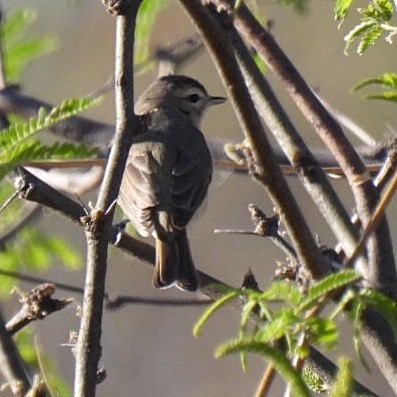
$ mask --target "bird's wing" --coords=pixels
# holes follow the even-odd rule
[[[205,199],[212,176],[212,163],[211,156],[203,138],[194,142],[190,150],[181,150],[178,154],[177,161],[173,169],[172,188],[171,188],[174,211],[174,224],[178,227],[185,227],[196,211],[201,205]]]
[[[124,173],[118,202],[123,211],[136,228],[139,233],[144,236],[151,235],[154,226],[153,221],[152,211],[160,202],[160,185],[158,179],[158,170],[159,166],[158,162],[153,156],[150,150],[141,143],[134,145],[129,154]]]

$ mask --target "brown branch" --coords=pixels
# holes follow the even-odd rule
[[[28,293],[22,295],[20,301],[22,305],[21,309],[6,323],[6,328],[10,335],[13,335],[22,329],[33,321],[45,319],[49,315],[64,308],[74,300],[68,299],[64,299],[60,300],[51,298],[55,291],[55,286],[49,283],[45,283],[36,287]]]
[[[19,184],[21,191],[20,196],[27,200],[31,200],[47,206],[81,226],[81,217],[86,214],[80,204],[56,191],[29,173],[21,168],[20,173]],[[144,242],[137,240],[125,233],[121,233],[117,227],[113,227],[109,232],[108,238],[110,242],[127,253],[137,258],[143,263],[153,266],[155,258],[155,252],[154,247]],[[197,270],[198,275],[200,279],[200,293],[213,300],[220,298],[223,294],[221,291],[230,286],[215,278],[201,271]],[[334,373],[332,370],[335,366],[331,361],[327,359],[314,349],[311,350],[317,355],[309,363],[310,366],[314,365],[321,370],[322,378],[326,373],[330,380]],[[230,302],[229,307],[239,310],[246,303],[239,299]],[[20,278],[30,282],[44,282],[47,280],[43,280],[24,275]],[[82,292],[81,288],[68,286],[67,290],[78,293]],[[58,288],[65,288],[65,284],[53,282]],[[321,358],[321,362],[317,362],[319,357]],[[361,389],[366,389],[362,385]]]
[[[346,138],[338,123],[333,119],[313,93],[295,67],[268,32],[263,28],[244,4],[235,9],[233,0],[207,0],[206,2],[215,4],[220,12],[226,12],[230,15],[233,24],[246,40],[250,43],[276,76],[280,79],[302,113],[313,126],[320,137],[333,154],[343,170],[350,185],[355,199],[358,214],[364,226],[371,217],[372,211],[378,199],[378,193],[372,182],[364,165],[354,148]],[[397,294],[396,272],[389,230],[385,217],[383,218],[369,240],[367,246],[369,261],[369,267],[359,269],[370,281],[372,285],[387,293]]]
[[[28,376],[21,357],[9,333],[6,328],[2,313],[0,311],[0,370],[6,382],[14,396],[20,397],[25,396],[31,387],[31,382]]]
[[[296,251],[301,265],[309,278],[317,279],[326,274],[328,270],[309,228],[290,190],[287,185],[274,156],[251,98],[239,69],[238,65],[226,34],[203,7],[198,0],[182,0],[180,1],[202,35],[205,43],[213,58],[227,90],[246,138],[248,149],[252,158],[253,176],[266,190],[273,202],[277,207]]]
[[[140,131],[140,124],[133,110],[133,61],[134,33],[136,17],[141,0],[129,0],[117,1],[107,0],[103,2],[108,10],[115,13],[116,17],[115,91],[116,103],[116,130],[103,180],[96,205],[89,215],[82,220],[85,227],[87,243],[87,269],[84,290],[83,309],[78,339],[75,351],[76,359],[74,393],[74,397],[94,397],[97,383],[98,364],[101,356],[101,347],[100,342],[101,336],[103,303],[107,263],[108,239],[114,212],[114,205],[116,201],[133,135]]]
[[[233,26],[229,27],[229,33],[248,87],[250,91],[259,113],[283,150],[294,170],[305,188],[336,237],[342,242],[344,249],[349,255],[358,241],[357,231],[353,226],[347,212],[317,160],[306,145],[281,105],[271,87],[254,62],[250,53]]]

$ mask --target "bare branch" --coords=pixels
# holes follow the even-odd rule
[[[268,32],[258,22],[243,2],[238,8],[234,8],[234,1],[226,0],[205,0],[205,3],[215,4],[219,12],[229,13],[231,22],[242,35],[254,48],[276,76],[280,79],[299,108],[335,157],[344,172],[353,192],[356,203],[358,214],[364,226],[369,221],[374,207],[378,199],[378,193],[363,163],[354,148],[346,138],[340,126],[325,109],[315,96],[295,67]],[[383,217],[367,244],[368,260],[368,266],[358,269],[369,279],[372,286],[376,286],[380,290],[397,295],[396,271],[389,229],[386,219]]]
[[[106,0],[104,3],[108,10],[116,14],[116,44],[115,85],[116,107],[116,131],[96,206],[84,220],[87,243],[87,266],[84,290],[83,310],[78,339],[75,351],[76,359],[74,397],[91,397],[95,395],[97,380],[98,365],[101,354],[101,342],[102,314],[107,261],[108,237],[114,212],[112,205],[116,200],[121,182],[125,164],[132,141],[132,136],[140,131],[140,124],[134,113],[132,104],[134,99],[133,90],[133,55],[135,20],[141,0],[127,0],[114,2]]]
[[[13,335],[32,322],[38,320],[42,320],[52,313],[61,310],[72,302],[74,300],[68,299],[64,299],[60,300],[51,298],[55,291],[55,287],[53,284],[45,283],[36,287],[28,293],[22,295],[20,301],[22,305],[21,309],[6,323],[6,328],[10,335]]]
[[[0,311],[0,370],[12,392],[15,396],[20,397],[24,396],[31,389],[31,383],[29,379],[21,357],[10,335],[6,329],[2,313]]]
[[[279,210],[302,267],[310,278],[319,278],[327,272],[327,267],[303,216],[295,200],[284,179],[275,159],[250,95],[241,74],[227,35],[211,17],[198,0],[181,0],[181,3],[191,17],[203,36],[206,45],[214,59],[230,97],[243,130],[247,141],[248,156],[252,155],[252,168],[254,178],[264,186],[272,200]]]

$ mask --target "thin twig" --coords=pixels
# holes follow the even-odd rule
[[[268,364],[257,387],[254,397],[267,397],[270,390],[271,385],[276,375],[276,372],[274,367],[272,364]]]
[[[55,291],[55,286],[49,283],[44,283],[36,287],[28,293],[22,295],[20,301],[22,305],[20,309],[6,324],[6,328],[10,335],[13,335],[18,332],[32,322],[37,320],[41,320],[53,313],[61,310],[71,303],[72,303],[73,299],[64,299],[60,300],[51,298]]]
[[[20,397],[25,396],[31,387],[31,382],[28,376],[21,357],[9,333],[6,328],[2,313],[0,311],[0,370],[7,384],[10,388],[14,396]]]
[[[365,144],[369,146],[374,146],[378,143],[372,136],[354,121],[346,115],[330,105],[329,103],[316,92],[313,90],[314,94],[317,98],[327,110],[340,124],[346,128],[351,132]]]
[[[357,257],[363,249],[368,239],[378,225],[385,212],[386,208],[390,202],[397,188],[397,171],[395,171],[393,176],[390,182],[387,186],[378,203],[359,240],[354,250],[346,262],[344,266],[351,267]],[[387,293],[390,293],[390,291],[383,291]]]
[[[197,306],[206,305],[213,300],[204,295],[201,297],[189,299],[179,299],[155,298],[127,295],[119,295],[112,293],[112,294],[105,292],[104,296],[105,302],[105,308],[109,310],[117,310],[128,304],[146,305],[153,306]],[[0,275],[11,277],[34,285],[47,284],[51,284],[57,289],[80,295],[84,295],[84,288],[79,287],[64,283],[22,273],[0,268]]]

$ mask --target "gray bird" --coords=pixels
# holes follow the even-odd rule
[[[222,97],[210,96],[201,83],[189,77],[178,75],[168,75],[157,80],[140,96],[135,107],[136,114],[141,116],[146,127],[145,132],[135,137],[128,158],[122,181],[118,203],[141,236],[153,236],[156,241],[156,257],[153,284],[156,288],[165,288],[175,285],[183,290],[194,291],[198,288],[198,282],[186,232],[186,226],[205,199],[212,176],[212,163],[211,156],[203,135],[199,128],[204,111],[211,105],[223,103],[226,99]]]

